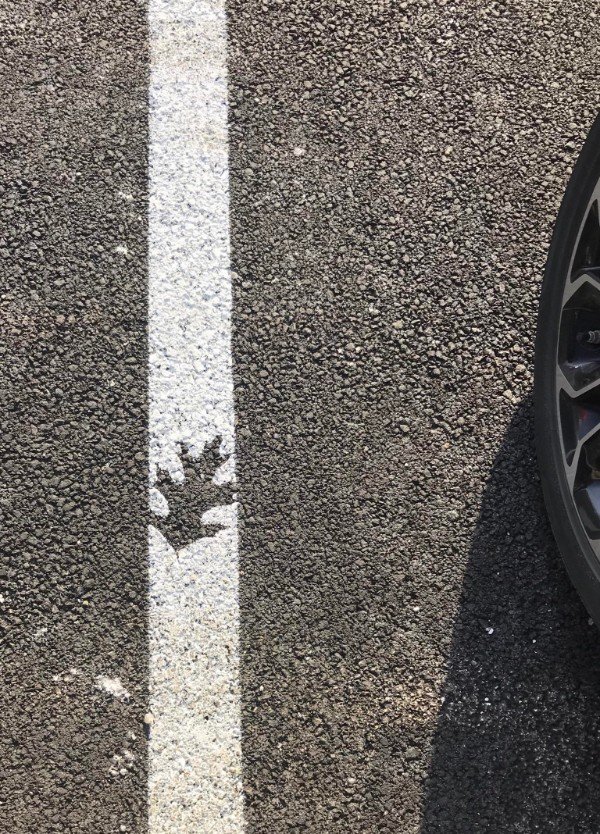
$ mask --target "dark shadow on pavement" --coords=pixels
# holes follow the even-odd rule
[[[531,402],[529,398],[518,407],[499,450],[482,501],[481,511],[468,561],[459,612],[449,652],[447,677],[426,789],[422,834],[473,834],[477,832],[557,832],[600,833],[600,639],[571,586],[559,558],[545,514],[535,462]]]

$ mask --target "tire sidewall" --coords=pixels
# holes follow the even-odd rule
[[[577,237],[596,184],[600,178],[600,115],[594,123],[574,169],[563,200],[555,226],[545,271],[539,306],[535,360],[535,431],[537,455],[544,496],[553,532],[570,576],[594,620],[600,625],[600,564],[589,542],[567,486],[556,403],[556,359],[558,330],[565,283]]]

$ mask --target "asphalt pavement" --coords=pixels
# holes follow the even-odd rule
[[[240,563],[244,774],[249,832],[429,833],[600,831],[600,681],[599,642],[559,563],[541,503],[531,432],[532,353],[537,300],[551,229],[572,163],[598,108],[597,11],[591,3],[489,2],[313,3],[234,1],[229,4],[234,351],[241,513]]]
[[[147,129],[147,63],[145,7],[143,2],[59,4],[47,2],[2,5],[1,94],[2,268],[2,382],[0,386],[2,430],[1,557],[0,831],[13,833],[141,831],[146,822],[146,748],[144,721],[147,686],[147,272],[146,263]]]
[[[4,447],[0,576],[0,833],[201,834],[517,834],[600,831],[600,642],[560,563],[541,501],[532,437],[532,358],[537,299],[552,226],[574,160],[600,105],[599,12],[589,0],[511,2],[228,0],[229,193],[225,196],[226,163],[201,160],[219,180],[219,212],[227,204],[230,239],[219,239],[230,261],[232,307],[198,324],[189,309],[180,335],[165,292],[161,321],[176,334],[165,353],[172,388],[194,389],[191,366],[216,341],[221,364],[198,395],[209,407],[221,396],[222,415],[203,421],[190,394],[185,418],[196,432],[222,430],[232,447],[231,409],[218,380],[233,368],[238,529],[224,545],[211,525],[235,532],[234,521],[157,522],[148,515],[149,425],[163,426],[176,465],[179,423],[149,417],[148,309],[170,284],[169,235],[148,262],[148,143],[152,140],[152,35],[142,0],[2,5],[0,169],[2,176],[2,420]],[[155,562],[184,578],[181,602],[152,619],[148,553],[148,518],[160,535]],[[172,5],[182,19],[170,23],[158,1],[151,26],[196,26],[199,12],[220,16],[220,5],[194,2]],[[192,559],[216,559],[227,554],[227,588],[185,576]],[[205,628],[221,675],[219,686],[229,699],[223,736],[213,720],[222,705],[202,662]],[[159,231],[170,226],[163,208],[189,176],[165,165],[155,209]],[[179,78],[168,63],[164,158]],[[224,599],[226,633],[205,615]],[[209,752],[197,767],[189,764],[196,734]],[[194,292],[192,233],[183,256]],[[148,784],[167,785],[175,772],[176,793],[160,789],[148,800]],[[206,180],[191,178],[202,214]],[[229,771],[223,780],[212,751],[221,749]],[[185,198],[174,203],[186,234]],[[223,69],[214,85],[223,104]],[[208,690],[195,699],[200,674]],[[214,713],[197,711],[212,698]],[[211,263],[210,240],[200,255]],[[179,696],[184,707],[166,715]]]

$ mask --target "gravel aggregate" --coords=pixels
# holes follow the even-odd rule
[[[600,678],[598,637],[565,577],[544,515],[534,459],[531,425],[532,355],[537,299],[551,228],[574,160],[598,108],[597,8],[590,2],[341,2],[229,1],[234,352],[240,501],[241,618],[244,774],[249,832],[467,832],[599,831],[600,821],[598,738]]]
[[[64,5],[47,1],[0,4],[2,47],[0,54],[0,146],[2,291],[0,418],[3,448],[1,499],[0,630],[0,831],[10,834],[141,832],[145,830],[146,753],[143,718],[147,708],[147,522],[146,187],[147,68],[144,2],[103,0]]]
[[[229,0],[229,120],[233,345],[239,514],[240,675],[246,829],[249,834],[432,834],[564,832],[595,834],[600,830],[600,641],[562,568],[544,513],[535,465],[531,421],[532,353],[538,292],[551,229],[574,160],[599,107],[598,9],[590,1],[352,0]],[[0,410],[4,445],[0,572],[0,833],[147,832],[147,737],[161,724],[148,702],[147,160],[148,72],[146,4],[138,0],[104,0],[66,5],[41,1],[0,5],[2,28],[0,150],[3,227],[0,244],[3,265]],[[217,562],[220,539],[234,529],[234,506],[203,520],[199,511],[179,529],[157,522],[182,547],[205,525],[216,537],[202,540]],[[162,567],[191,586],[172,548]],[[176,597],[165,616],[176,631]],[[227,600],[237,594],[232,560]],[[227,636],[217,646],[224,657],[232,653]],[[192,597],[185,614],[196,624]]]

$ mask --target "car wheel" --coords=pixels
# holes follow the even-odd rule
[[[536,342],[535,393],[536,445],[544,496],[554,534],[571,578],[593,618],[600,626],[600,115],[595,121],[571,176],[556,222],[545,272],[540,302]]]

